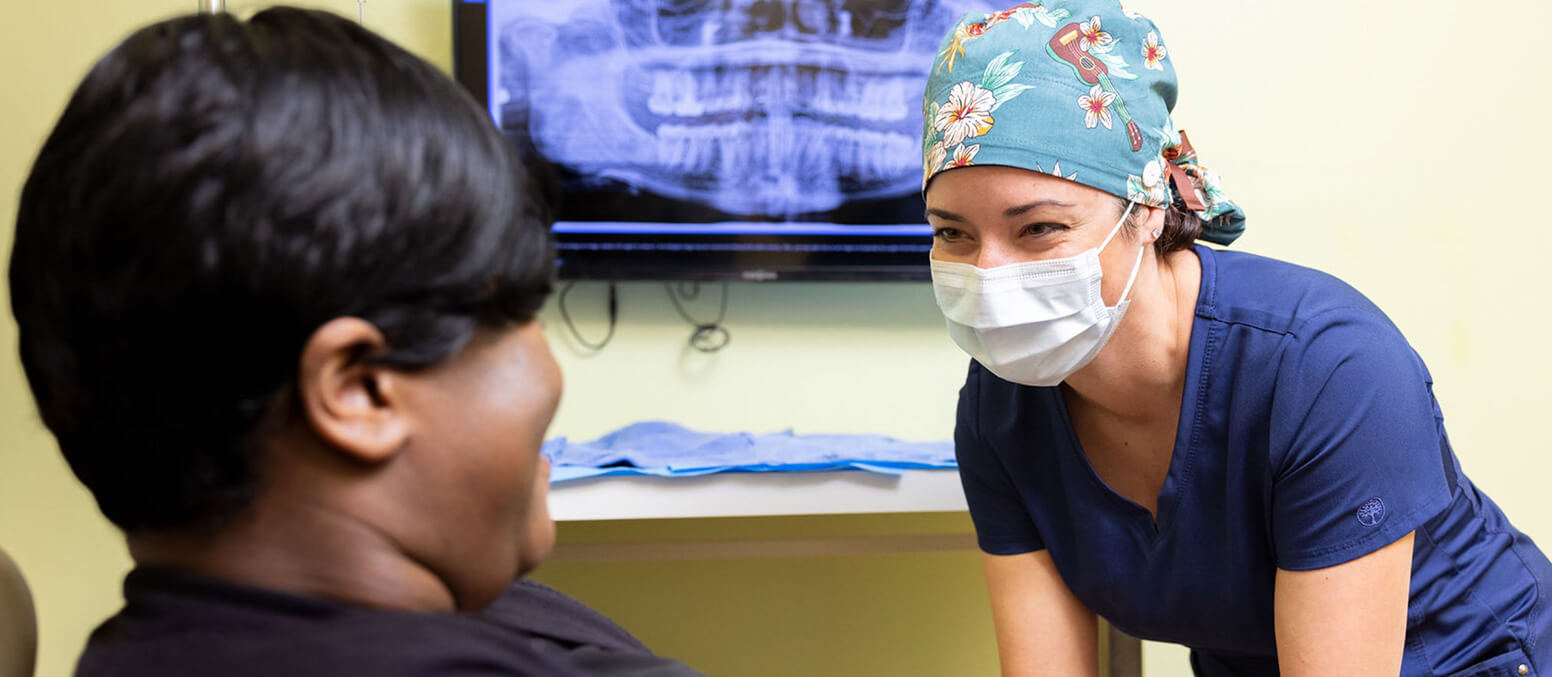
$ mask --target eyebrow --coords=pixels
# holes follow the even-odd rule
[[[1003,218],[1013,218],[1032,210],[1043,207],[1054,207],[1069,208],[1075,205],[1069,202],[1051,199],[1043,199],[1007,208],[1003,213]],[[928,208],[924,216],[936,216],[941,219],[958,222],[967,222],[966,218],[953,212],[934,208]]]

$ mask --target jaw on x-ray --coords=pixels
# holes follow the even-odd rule
[[[939,39],[965,10],[989,11],[988,3],[975,0],[510,0],[491,4],[498,53],[493,93],[505,132],[564,172],[567,191],[601,191],[651,195],[684,205],[690,211],[719,212],[722,218],[756,221],[814,220],[850,202],[909,199],[919,221],[921,96]]]

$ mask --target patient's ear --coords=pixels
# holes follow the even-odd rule
[[[322,440],[347,455],[368,463],[385,462],[406,443],[410,432],[410,420],[404,408],[403,389],[405,383],[398,372],[389,367],[371,363],[365,358],[387,351],[388,345],[382,334],[374,325],[359,318],[342,317],[333,319],[316,330],[303,347],[298,382],[301,407],[308,423]]]

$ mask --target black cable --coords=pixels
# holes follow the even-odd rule
[[[699,282],[680,282],[681,288],[677,295],[671,282],[664,285],[669,297],[679,315],[692,325],[694,329],[689,339],[690,346],[703,353],[712,353],[721,350],[730,343],[730,332],[721,324],[725,317],[728,301],[728,286],[726,282],[722,282],[722,295],[719,311],[715,319],[709,322],[701,322],[694,319],[685,309],[678,298],[682,295],[686,300],[692,300],[699,295]],[[692,285],[687,292],[682,286],[687,284]]]
[[[588,341],[583,338],[570,317],[566,307],[566,296],[575,285],[576,281],[571,281],[564,286],[558,297],[558,308],[565,324],[579,344],[595,352],[600,351],[611,341],[614,335],[617,321],[617,305],[616,284],[611,281],[608,287],[607,309],[608,315],[608,330],[603,340],[595,344]]]

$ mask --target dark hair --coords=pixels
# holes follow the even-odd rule
[[[180,17],[141,29],[100,60],[81,83],[37,159],[21,197],[9,274],[22,362],[42,416],[77,476],[93,492],[105,516],[127,531],[213,524],[245,508],[258,488],[256,455],[267,422],[292,390],[302,347],[316,329],[337,316],[363,317],[384,333],[390,350],[365,358],[407,369],[428,367],[456,353],[478,329],[530,322],[552,288],[554,258],[546,203],[483,110],[463,90],[429,64],[348,20],[324,12],[276,7],[242,21],[225,14]]]
[[[1186,249],[1201,235],[1204,224],[1198,215],[1185,206],[1177,194],[1171,205],[1165,209],[1164,222],[1161,235],[1154,243],[1155,252],[1161,255]],[[1128,232],[1141,226],[1143,212],[1134,209],[1127,221]],[[1129,203],[1125,198],[1116,197],[1118,208],[1124,211]]]

